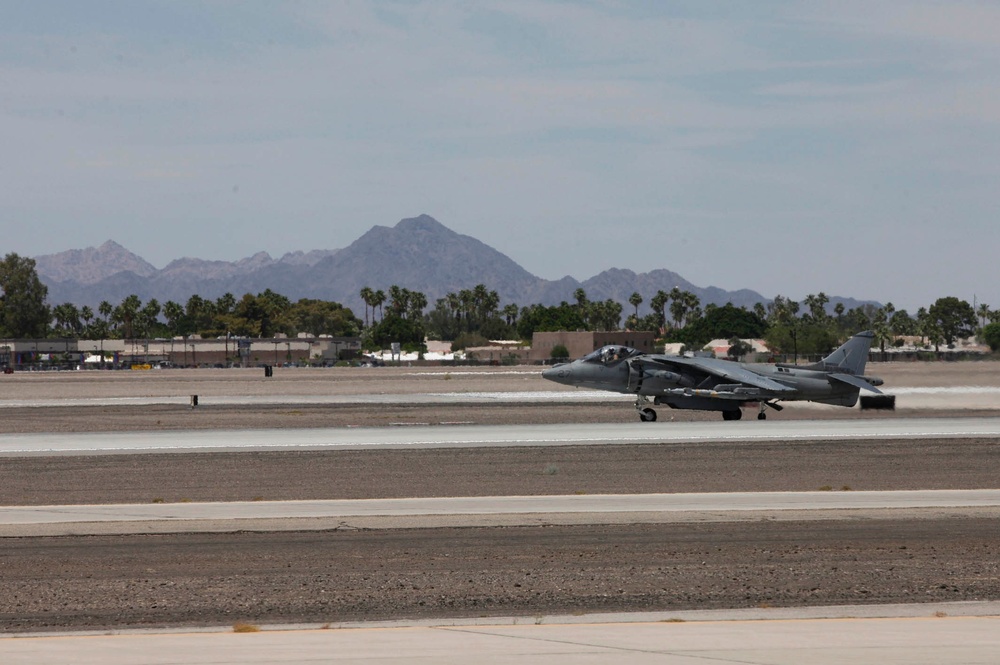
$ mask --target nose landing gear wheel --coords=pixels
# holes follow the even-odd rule
[[[639,413],[641,421],[646,422],[652,422],[656,421],[657,417],[656,411],[648,407],[640,410]]]

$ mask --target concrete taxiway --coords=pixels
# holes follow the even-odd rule
[[[532,664],[591,663],[739,663],[753,665],[785,665],[790,663],[880,665],[994,665],[1000,656],[1000,603],[949,603],[898,607],[900,615],[882,619],[886,612],[879,606],[766,611],[760,610],[643,615],[640,620],[620,615],[598,617],[549,617],[451,622],[447,625],[429,623],[274,630],[236,634],[232,632],[129,633],[121,635],[81,635],[0,637],[0,662],[11,665],[47,662],[112,665],[227,664],[332,662],[394,664],[483,662]]]
[[[0,455],[66,454],[155,453],[253,450],[480,447],[551,445],[594,445],[684,442],[751,441],[812,441],[824,439],[921,438],[958,439],[972,437],[1000,437],[1000,418],[952,418],[702,422],[477,426],[460,425],[414,426],[387,428],[342,428],[263,430],[222,430],[20,434],[0,435]]]
[[[408,528],[450,526],[513,526],[547,524],[599,524],[690,521],[731,521],[735,519],[802,519],[808,511],[826,512],[829,519],[858,519],[892,511],[907,511],[907,517],[939,517],[945,509],[952,515],[1000,515],[1000,490],[964,490],[832,492],[688,493],[680,494],[455,497],[351,500],[35,506],[0,507],[0,536],[165,533],[243,530],[325,530],[333,528]]]

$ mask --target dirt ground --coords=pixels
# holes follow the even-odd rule
[[[543,622],[546,615],[573,613],[1000,599],[1000,546],[997,520],[945,519],[906,521],[746,523],[300,532],[17,539],[3,542],[0,582],[0,631],[298,622],[331,623],[353,620],[503,616],[523,616],[526,622]]]
[[[361,619],[517,615],[536,622],[553,613],[987,599],[1000,599],[1000,519],[968,517],[823,520],[819,521],[415,529],[306,532],[0,538],[0,631],[287,622],[332,622]],[[996,488],[1000,472],[1000,441],[963,440],[768,442],[450,450],[269,452],[0,458],[0,505],[126,502],[434,496],[719,491]],[[385,394],[566,390],[540,379],[536,372],[380,369],[276,371],[274,382],[242,370],[80,373],[0,376],[0,400],[46,400],[55,405],[0,408],[0,434],[21,431],[103,431],[164,428],[385,425],[395,422],[631,422],[635,414],[627,404],[554,404],[531,400],[474,406],[458,404],[222,406],[192,409],[175,405],[59,405],[58,400],[146,395]],[[871,367],[869,371],[899,386],[998,386],[1000,366],[987,362]],[[931,413],[866,414],[845,408],[821,417],[909,417]],[[816,412],[793,405],[775,417],[816,417]],[[715,414],[664,411],[666,415],[715,418]],[[934,413],[970,413],[942,403]]]

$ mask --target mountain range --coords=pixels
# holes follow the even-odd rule
[[[233,262],[180,258],[159,269],[110,239],[100,246],[35,257],[39,278],[49,287],[48,303],[70,302],[95,308],[102,300],[116,304],[132,293],[144,301],[155,298],[162,304],[169,299],[184,304],[194,293],[211,300],[229,292],[239,297],[269,289],[293,299],[314,298],[340,302],[360,316],[365,307],[358,292],[365,286],[386,291],[393,284],[425,293],[432,308],[437,298],[481,283],[498,292],[502,303],[555,305],[562,301],[574,302],[574,291],[582,287],[591,301],[612,299],[623,303],[625,312],[632,311],[627,298],[636,291],[646,299],[639,314],[649,312],[648,302],[657,290],[669,291],[675,287],[697,294],[703,306],[709,303],[752,307],[769,299],[752,290],[727,291],[716,287],[698,287],[672,271],[661,269],[639,274],[627,269],[610,269],[581,282],[569,276],[553,281],[537,277],[500,252],[470,236],[457,233],[427,215],[402,220],[393,227],[375,226],[344,249],[293,252],[276,259],[264,252]],[[831,305],[842,301],[848,309],[863,303],[849,298],[831,298]]]

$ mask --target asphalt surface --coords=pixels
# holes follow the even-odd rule
[[[286,622],[498,616],[536,617],[559,613],[710,608],[791,607],[1000,599],[1000,520],[958,512],[937,517],[867,516],[830,519],[727,521],[724,510],[721,521],[692,523],[359,529],[344,524],[325,531],[3,538],[0,553],[0,631]],[[7,505],[365,498],[412,496],[550,495],[815,490],[996,489],[1000,470],[996,439],[955,437],[934,438],[674,443],[419,450],[347,450],[146,455],[8,456],[0,461],[0,503]],[[22,406],[4,410],[0,432],[90,432],[181,428],[191,420],[208,430],[236,421],[247,429],[296,427],[404,422],[569,423],[582,413],[593,422],[632,422],[635,414],[627,404],[558,404],[505,400],[492,404],[406,404],[405,394],[537,390],[541,380],[529,374],[467,375],[393,373],[353,375],[361,386],[330,379],[347,375],[301,373],[270,384],[233,373],[147,375],[140,380],[123,376],[21,377],[0,387],[23,398],[81,399],[145,394],[212,394],[321,393],[326,390],[397,396],[371,405],[230,405],[201,410],[176,405]],[[970,412],[965,393],[937,393],[928,407],[873,415],[876,421],[906,416],[919,432],[921,416]],[[891,370],[913,388],[950,385],[922,367]],[[959,375],[960,386],[996,385],[994,367],[980,364]],[[767,424],[820,414],[792,405]],[[679,422],[708,420],[703,413],[669,413]],[[848,425],[863,415],[843,408],[833,413]],[[988,399],[975,405],[980,413],[998,414]],[[761,422],[727,423],[752,428]]]

